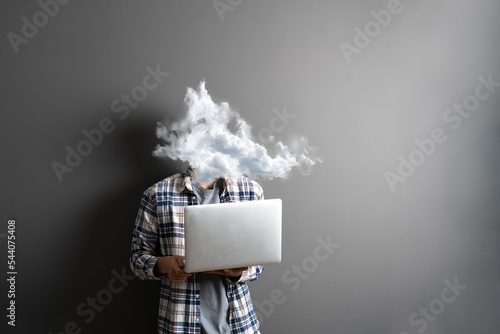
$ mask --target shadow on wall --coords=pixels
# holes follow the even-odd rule
[[[104,196],[88,199],[91,209],[86,216],[79,218],[81,228],[71,250],[72,255],[72,265],[61,280],[50,315],[56,315],[50,320],[53,333],[78,332],[79,327],[83,332],[96,333],[103,333],[111,330],[118,333],[153,333],[157,331],[157,317],[160,285],[159,281],[141,281],[134,277],[129,267],[129,258],[133,226],[143,191],[156,182],[186,168],[179,162],[161,161],[151,156],[151,151],[159,141],[154,134],[156,123],[160,118],[159,113],[148,113],[144,111],[135,113],[143,118],[133,117],[111,136],[107,148],[110,152],[107,158],[116,160],[117,164],[131,171],[119,187],[112,189]],[[152,115],[148,120],[144,115]]]

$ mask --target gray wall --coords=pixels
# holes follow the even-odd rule
[[[262,182],[267,198],[281,197],[284,202],[283,263],[267,267],[261,278],[250,287],[259,311],[263,333],[498,333],[500,308],[499,204],[500,194],[500,86],[485,87],[480,80],[500,81],[499,2],[482,0],[401,0],[399,6],[389,1],[221,1],[229,6],[220,16],[211,1],[73,1],[48,8],[53,17],[37,13],[42,10],[38,1],[5,1],[0,3],[2,40],[1,152],[3,157],[0,200],[3,223],[0,236],[4,273],[7,250],[7,220],[16,220],[16,328],[12,328],[3,314],[2,333],[155,333],[159,283],[115,278],[124,269],[129,276],[128,261],[132,227],[142,191],[155,182],[184,168],[182,163],[152,158],[151,151],[157,142],[154,132],[157,121],[178,119],[185,110],[183,99],[187,86],[196,87],[203,78],[213,98],[227,101],[258,131],[269,126],[276,108],[296,115],[277,136],[305,135],[324,160],[308,178],[295,173],[288,179]],[[60,181],[53,169],[54,160],[65,165],[66,145],[74,149],[85,137],[81,131],[96,129],[103,120],[108,133]],[[149,66],[170,74],[135,107],[115,114],[110,105],[123,94],[137,93]],[[393,12],[381,26],[370,12],[389,9]],[[2,309],[6,312],[8,286],[2,283]],[[335,244],[328,254],[318,239]],[[33,22],[33,15],[39,26],[35,32],[22,19]],[[366,38],[357,29],[372,29]],[[454,105],[467,105],[461,115]],[[424,141],[427,146],[420,150],[415,141]],[[417,167],[400,166],[403,159]],[[385,177],[391,172],[393,189]],[[89,304],[96,298],[95,312]],[[341,48],[351,51],[347,58]]]

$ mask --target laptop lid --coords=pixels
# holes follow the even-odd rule
[[[198,272],[212,270],[236,268],[257,265],[263,265],[281,262],[282,203],[281,198],[251,201],[187,206],[184,209],[185,261],[185,272]]]

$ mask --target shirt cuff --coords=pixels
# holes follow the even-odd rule
[[[149,262],[146,271],[147,276],[154,280],[161,280],[162,278],[162,276],[157,276],[155,273],[155,272],[154,268],[157,262],[160,257],[152,257]]]

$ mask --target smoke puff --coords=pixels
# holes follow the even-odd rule
[[[156,131],[157,137],[164,141],[163,145],[157,145],[152,153],[156,157],[166,157],[187,162],[196,170],[196,176],[199,181],[207,181],[215,177],[237,177],[243,175],[256,179],[286,178],[292,169],[296,168],[305,175],[309,174],[313,165],[321,161],[316,155],[316,150],[309,145],[307,139],[303,137],[291,138],[289,147],[281,142],[272,141],[274,152],[272,158],[264,146],[254,141],[250,125],[236,112],[232,110],[226,102],[215,103],[205,88],[205,82],[200,82],[198,92],[191,88],[187,89],[185,100],[188,109],[185,118],[173,123],[168,128],[159,122]]]

